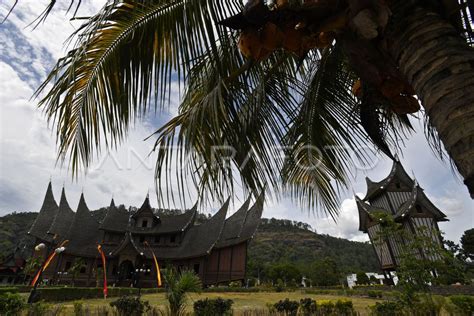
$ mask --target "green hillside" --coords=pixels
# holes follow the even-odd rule
[[[338,273],[378,271],[379,265],[372,246],[370,243],[355,242],[340,238],[314,233],[308,224],[286,220],[279,220],[273,219],[263,219],[256,235],[249,246],[249,257],[250,273],[255,276],[257,269],[264,270],[270,266],[286,264],[292,265],[299,269],[303,275],[309,275],[316,264],[331,263],[337,266]]]
[[[268,219],[262,219],[262,222],[256,234],[249,247],[249,275],[257,277],[258,271],[279,264],[290,264],[295,266],[304,274],[308,274],[308,268],[316,263],[329,260],[337,265],[338,271],[343,272],[368,271],[377,271],[378,263],[371,245],[367,243],[354,242],[326,235],[315,234],[308,224],[286,220]],[[27,232],[38,213],[26,212],[24,213],[14,213],[0,217],[0,258],[12,253],[16,246],[32,245],[32,240],[27,236]]]

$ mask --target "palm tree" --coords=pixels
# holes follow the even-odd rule
[[[201,289],[201,283],[200,279],[193,271],[189,271],[177,272],[174,268],[170,268],[165,271],[164,276],[166,291],[166,297],[169,304],[169,308],[168,312],[170,316],[178,316],[186,314],[185,310],[186,302],[186,296],[188,292],[199,292]]]
[[[81,270],[85,265],[84,260],[85,259],[80,258],[76,258],[73,263],[71,267],[69,268],[68,273],[71,274],[72,279],[71,280],[73,288],[75,285],[75,281]]]
[[[40,106],[56,127],[60,159],[69,159],[74,172],[88,167],[94,155],[104,147],[115,148],[125,137],[133,121],[146,115],[151,108],[162,109],[169,101],[172,85],[178,83],[185,87],[178,115],[157,130],[154,150],[158,153],[155,174],[158,195],[161,201],[185,201],[188,183],[197,188],[200,198],[204,200],[210,195],[221,200],[233,192],[237,173],[245,191],[254,191],[266,187],[277,194],[286,193],[312,208],[322,207],[333,216],[337,213],[339,188],[347,186],[351,167],[356,159],[366,162],[370,159],[367,153],[359,151],[369,140],[388,156],[411,131],[409,115],[420,108],[412,95],[416,94],[421,101],[427,121],[426,131],[429,141],[441,156],[444,146],[474,197],[474,163],[473,50],[464,36],[471,36],[466,4],[447,9],[451,1],[419,1],[415,0],[279,1],[271,9],[260,0],[250,1],[243,7],[238,0],[217,1],[213,0],[123,0],[109,2],[77,31],[75,47],[58,62],[36,94],[41,97]],[[170,189],[178,174],[178,198]]]

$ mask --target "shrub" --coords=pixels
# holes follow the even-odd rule
[[[402,306],[396,302],[392,301],[385,301],[383,302],[377,302],[375,305],[371,306],[370,305],[371,315],[376,316],[396,316],[401,314],[402,312]]]
[[[383,296],[383,292],[381,291],[371,290],[370,289],[367,293],[369,297],[374,298],[382,298]]]
[[[466,315],[472,315],[474,312],[474,298],[473,296],[463,295],[454,295],[449,297],[450,301],[454,304],[459,313],[459,314]]]
[[[232,315],[232,311],[231,309],[233,302],[231,299],[223,299],[219,297],[216,299],[209,299],[207,298],[203,300],[199,300],[194,303],[194,311],[196,316],[212,316],[217,315],[221,316],[228,315]]]
[[[122,297],[110,303],[111,307],[116,308],[119,316],[141,316],[150,309],[149,301],[142,301],[139,297],[123,296]]]
[[[73,303],[74,315],[77,316],[84,316],[84,305],[82,301],[76,301],[74,302]]]
[[[17,293],[19,292],[18,288],[14,287],[0,287],[0,295],[4,295],[6,293]]]
[[[275,291],[278,292],[282,292],[284,289],[284,283],[282,279],[278,279],[275,286]]]
[[[319,302],[317,307],[318,309],[318,314],[323,315],[330,315],[334,313],[335,311],[335,306],[333,302],[329,301],[323,301]]]
[[[278,312],[286,314],[284,315],[292,316],[296,316],[298,311],[299,305],[300,304],[296,301],[292,301],[287,298],[285,300],[281,300],[278,302],[274,304],[275,310]]]
[[[242,286],[241,281],[233,281],[229,283],[229,287],[232,288],[238,288]]]
[[[352,301],[348,300],[337,300],[335,304],[335,311],[337,315],[339,315],[344,316],[355,315],[355,310],[354,310]]]
[[[301,313],[305,316],[315,315],[317,311],[317,305],[316,301],[310,298],[304,298],[300,300],[300,303]]]
[[[45,316],[50,311],[51,307],[51,305],[41,301],[29,305],[28,315],[31,316]]]
[[[25,307],[25,303],[23,299],[19,294],[15,293],[11,293],[7,292],[8,293],[1,294],[0,297],[0,315],[12,316],[19,315],[24,307]]]

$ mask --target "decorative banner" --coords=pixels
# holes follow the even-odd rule
[[[156,258],[155,254],[149,244],[145,241],[144,243],[148,248],[150,251],[152,255],[154,260],[155,268],[157,275],[157,283],[158,287],[161,287],[162,285],[161,276],[159,267],[158,262]]]
[[[39,270],[33,279],[30,285],[33,286],[35,286],[40,276],[47,268],[53,259],[56,255],[57,254],[56,250],[49,255],[43,265]],[[60,245],[58,248],[64,247],[68,242],[68,240],[64,240]]]
[[[106,258],[104,253],[100,244],[99,245],[98,243],[97,248],[101,256],[103,267],[103,279],[104,277],[103,284],[103,289],[104,299],[106,299],[108,294],[107,281],[106,261]]]

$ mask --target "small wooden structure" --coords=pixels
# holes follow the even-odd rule
[[[411,178],[406,172],[399,161],[395,161],[389,175],[384,179],[378,182],[374,182],[367,178],[367,194],[362,200],[355,195],[359,216],[359,230],[368,234],[377,256],[382,270],[390,279],[390,271],[395,271],[399,263],[402,246],[408,241],[401,237],[388,237],[383,240],[379,239],[380,225],[379,218],[373,215],[380,212],[388,214],[397,222],[401,224],[406,235],[413,234],[427,233],[435,242],[441,245],[442,241],[438,225],[439,221],[447,221],[446,215],[437,208],[426,196],[422,188],[418,185],[417,181]],[[427,256],[423,249],[418,249],[419,256]]]

